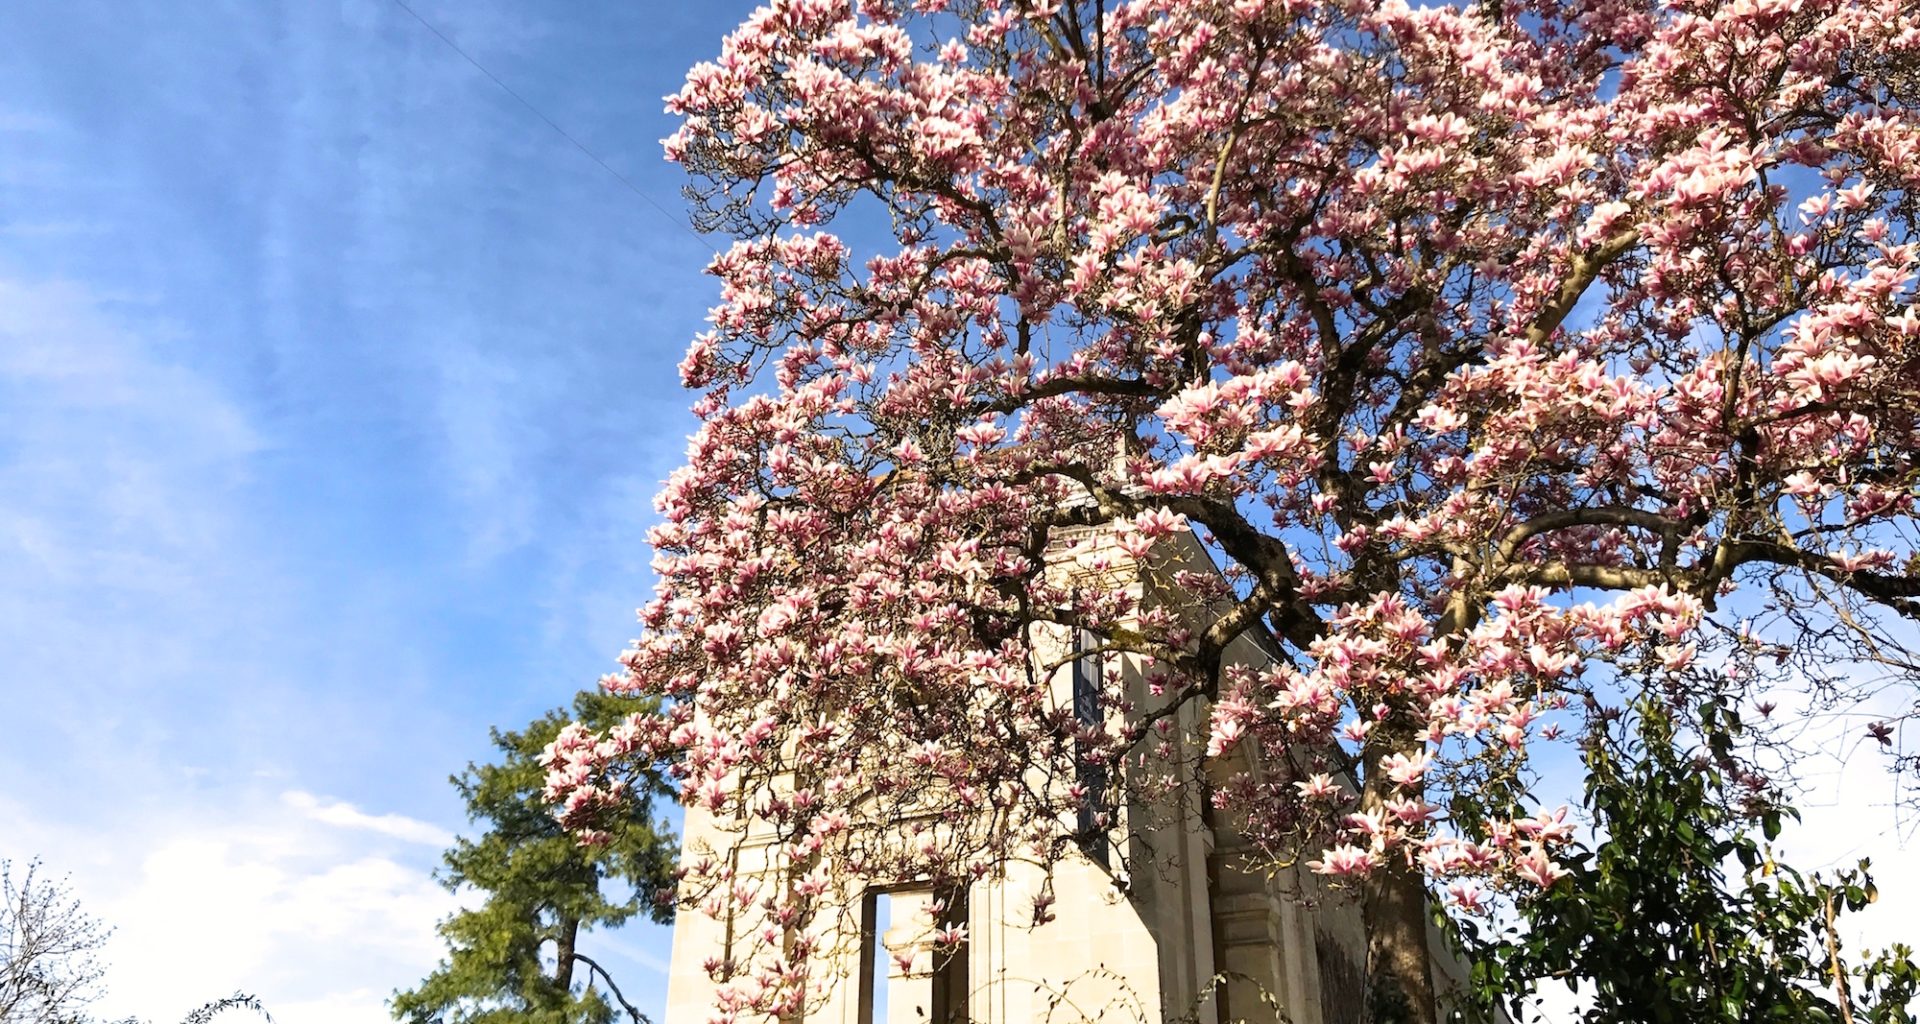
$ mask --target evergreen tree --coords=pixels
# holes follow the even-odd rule
[[[455,914],[438,927],[451,948],[448,958],[414,990],[396,993],[392,1001],[395,1019],[413,1024],[608,1024],[617,1014],[600,990],[603,984],[635,1023],[645,1019],[622,998],[611,976],[577,948],[582,930],[618,925],[637,915],[668,921],[676,839],[652,813],[652,797],[666,792],[657,775],[641,773],[633,800],[609,821],[605,843],[584,847],[558,823],[543,795],[542,751],[570,720],[604,731],[636,711],[636,704],[590,690],[575,698],[572,714],[556,708],[518,732],[491,731],[493,742],[503,756],[498,763],[475,765],[451,780],[467,803],[470,821],[486,826],[479,839],[460,838],[446,856],[441,881],[451,891],[470,886],[487,896],[481,905]]]

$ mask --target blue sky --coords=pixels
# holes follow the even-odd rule
[[[194,3],[25,0],[0,15],[0,401],[0,857],[41,857],[115,926],[109,1009],[164,1018],[239,986],[260,993],[287,1024],[382,1019],[381,999],[429,969],[439,949],[430,926],[453,905],[427,879],[448,833],[465,824],[445,776],[486,751],[487,726],[521,724],[609,669],[651,587],[643,541],[653,490],[680,458],[691,423],[672,368],[714,298],[702,243],[592,162],[389,0]],[[667,209],[679,211],[680,171],[659,159],[662,99],[751,5],[414,0],[419,12]],[[644,1005],[658,1005],[664,930],[623,932],[625,966]]]

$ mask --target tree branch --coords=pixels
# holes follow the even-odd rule
[[[1049,378],[1017,394],[990,402],[976,403],[970,411],[975,415],[986,413],[1006,413],[1014,411],[1033,400],[1077,393],[1131,397],[1155,398],[1164,396],[1164,390],[1142,380],[1112,377],[1091,373],[1061,375]]]
[[[1551,562],[1545,563],[1512,565],[1497,573],[1495,578],[1502,582],[1558,586],[1585,587],[1608,590],[1628,590],[1660,585],[1668,580],[1667,574],[1654,570],[1620,566]]]
[[[1920,621],[1920,577],[1861,571],[1848,571],[1825,555],[1771,542],[1749,539],[1730,539],[1722,542],[1716,555],[1715,568],[1721,574],[1743,564],[1762,562],[1800,569],[1828,579],[1885,607],[1904,617]]]
[[[573,960],[586,964],[591,970],[602,978],[616,999],[635,1024],[651,1024],[650,1019],[626,1000],[610,974],[600,965],[586,955],[575,952],[570,955]]]
[[[1638,229],[1628,228],[1603,241],[1585,255],[1576,254],[1573,259],[1571,271],[1528,328],[1527,340],[1536,345],[1544,343],[1562,323],[1604,268],[1639,242]]]
[[[1574,509],[1540,515],[1515,526],[1503,538],[1496,552],[1501,564],[1508,564],[1525,543],[1536,536],[1572,527],[1597,525],[1637,527],[1666,538],[1676,538],[1683,524],[1667,516],[1627,506],[1610,506]],[[1663,552],[1662,567],[1671,568],[1667,554]]]

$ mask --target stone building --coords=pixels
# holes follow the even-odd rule
[[[804,1024],[976,1024],[1281,1021],[1297,1024],[1346,1024],[1364,1019],[1364,933],[1357,901],[1298,867],[1271,872],[1245,849],[1231,823],[1212,823],[1191,801],[1175,799],[1164,806],[1119,808],[1107,841],[1078,847],[1049,871],[1015,862],[960,893],[937,893],[909,880],[848,895],[844,931],[825,965],[823,992],[807,1002]],[[714,1016],[717,987],[706,965],[755,922],[683,912],[674,933],[665,1024],[703,1024]],[[1143,575],[1125,558],[1102,559],[1102,538],[1088,533],[1058,563],[1058,572],[1104,572],[1100,585],[1114,586],[1113,571],[1127,571],[1143,605],[1181,601],[1178,570],[1214,571],[1198,541],[1183,534],[1158,545]],[[727,850],[745,874],[768,862],[767,842],[695,808],[687,811],[687,850]],[[1110,686],[1115,672],[1138,706],[1151,706],[1140,667],[1128,657],[1101,667],[1079,660],[1052,680],[1055,699],[1079,707],[1103,667]],[[1274,655],[1270,637],[1248,633],[1231,645],[1227,664],[1266,665]],[[1185,710],[1176,758],[1201,761],[1205,708]],[[969,941],[944,957],[931,943],[936,928],[965,924]],[[1060,912],[1053,921],[1033,923],[1034,898],[1046,886]],[[1443,990],[1458,982],[1460,967],[1450,961],[1435,963],[1435,980]],[[1219,773],[1260,770],[1243,761],[1201,769]],[[1058,654],[1074,639],[1055,636]]]

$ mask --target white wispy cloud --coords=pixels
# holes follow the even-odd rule
[[[314,821],[343,828],[367,830],[407,842],[438,848],[449,847],[455,838],[452,833],[433,824],[395,813],[369,814],[344,801],[328,800],[300,790],[289,790],[281,795],[282,802],[301,812]]]
[[[178,330],[163,323],[138,322],[136,300],[98,292],[77,282],[0,273],[0,385],[6,391],[6,458],[0,461],[0,507],[7,529],[40,568],[63,582],[81,579],[112,586],[172,592],[196,555],[223,538],[217,494],[238,484],[246,460],[261,451],[265,443],[236,403],[205,377],[168,356],[163,348],[179,340]],[[163,578],[151,574],[163,565],[170,570]]]
[[[278,641],[302,612],[252,517],[248,491],[258,461],[273,447],[228,386],[192,364],[193,335],[154,313],[151,297],[21,272],[0,262],[0,579],[0,643],[10,654],[1,679],[11,736],[0,752],[0,776],[17,781],[0,800],[0,858],[42,858],[52,874],[70,873],[87,910],[114,928],[105,1013],[165,1021],[235,989],[254,992],[289,1024],[384,1021],[386,994],[425,975],[441,952],[433,927],[455,904],[430,876],[449,831],[431,823],[295,789],[262,792],[250,770],[310,749],[324,721],[306,724],[282,663],[300,648]],[[327,679],[309,669],[291,681],[320,689]]]
[[[449,346],[440,359],[436,406],[445,447],[444,469],[462,501],[467,517],[468,556],[476,563],[486,562],[533,540],[539,511],[536,492],[525,484],[534,474],[546,432],[539,418],[525,404],[540,371],[530,361],[487,354],[465,343]]]
[[[1911,693],[1898,686],[1867,694],[1858,704],[1825,710],[1787,693],[1775,696],[1782,708],[1772,715],[1794,725],[1794,744],[1803,756],[1789,775],[1797,784],[1800,821],[1786,828],[1780,842],[1785,862],[1807,873],[1818,871],[1830,878],[1835,871],[1855,869],[1860,860],[1868,859],[1881,896],[1877,904],[1841,919],[1840,934],[1850,950],[1879,949],[1895,942],[1912,942],[1913,922],[1920,919],[1920,849],[1914,848],[1913,779],[1892,773],[1885,751],[1867,734],[1866,725],[1879,719],[1896,720],[1911,708]]]
[[[259,996],[277,1020],[292,1024],[371,1024],[388,1018],[383,1003],[393,989],[417,983],[444,953],[433,927],[458,905],[431,877],[433,857],[419,847],[434,826],[390,814],[370,814],[343,802],[301,794],[305,799],[254,798],[239,805],[181,804],[151,807],[106,838],[95,828],[49,819],[17,803],[0,804],[0,818],[10,823],[4,854],[23,859],[29,847],[51,875],[70,874],[75,894],[89,913],[115,929],[106,951],[108,995],[99,1008],[104,1015],[171,1020],[211,998],[243,990]]]
[[[63,128],[62,123],[56,119],[46,115],[29,111],[9,109],[0,109],[0,133],[43,133],[57,131]]]
[[[221,386],[181,359],[181,330],[145,312],[146,302],[68,280],[27,275],[0,263],[0,580],[0,642],[9,652],[5,682],[16,735],[0,754],[0,766],[21,758],[20,771],[62,750],[87,750],[90,771],[155,744],[173,720],[153,716],[157,682],[172,683],[175,697],[186,698],[224,681],[204,673],[182,678],[193,647],[212,647],[243,658],[265,608],[231,601],[233,593],[271,593],[281,586],[267,560],[250,552],[238,500],[267,441]],[[90,781],[68,772],[51,780],[79,787]],[[240,671],[231,659],[218,671]]]

